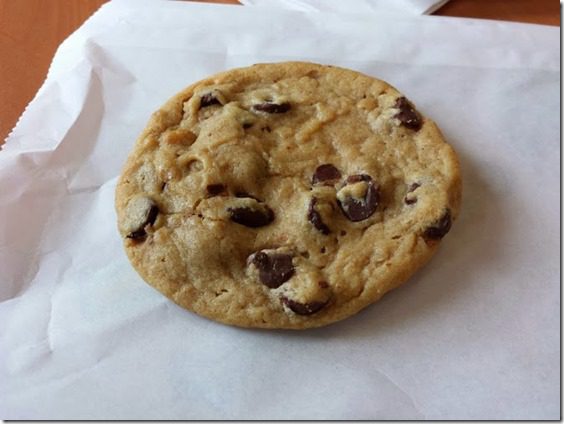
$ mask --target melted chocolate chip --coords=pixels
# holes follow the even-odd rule
[[[419,183],[415,182],[408,186],[407,194],[404,199],[404,203],[408,205],[415,204],[418,200],[416,196],[409,193],[411,193],[417,189],[420,185]]]
[[[433,240],[439,240],[443,238],[449,231],[451,227],[452,223],[451,212],[449,209],[446,209],[442,216],[424,231],[423,235],[424,239],[428,241]]]
[[[311,222],[314,227],[324,235],[329,235],[330,231],[329,227],[324,223],[323,224],[322,218],[315,208],[315,206],[317,203],[317,198],[313,197],[312,198],[309,205],[307,216],[308,221]]]
[[[219,100],[215,97],[213,93],[210,92],[203,95],[200,100],[200,109],[206,107],[217,104],[221,104]]]
[[[312,184],[316,184],[321,182],[337,180],[341,178],[341,174],[339,170],[335,166],[331,164],[324,164],[317,167],[313,175],[312,180]]]
[[[208,196],[216,196],[220,194],[225,192],[226,187],[222,184],[211,184],[206,187],[206,189]]]
[[[150,210],[147,217],[147,225],[151,225],[152,226],[155,222],[159,212],[158,206],[154,205],[150,208]]]
[[[363,198],[359,199],[348,195],[343,201],[337,198],[337,202],[343,213],[350,221],[356,222],[364,220],[371,216],[377,209],[380,198],[378,187],[375,184],[370,176],[362,174],[348,177],[346,181],[347,185],[363,181],[368,182],[366,192]]]
[[[137,229],[129,233],[126,237],[130,239],[140,241],[145,239],[147,234],[145,228],[148,225],[152,226],[155,222],[157,218],[159,211],[158,206],[153,202],[148,211],[146,217]]]
[[[242,125],[243,129],[248,129],[252,127],[254,125],[251,123],[243,123]]]
[[[369,182],[373,180],[372,179],[369,175],[363,174],[355,174],[357,175],[352,175],[346,178],[346,184],[351,184],[363,181]]]
[[[144,240],[146,236],[146,233],[144,229],[139,229],[128,234],[126,237],[130,239],[140,241],[140,240]]]
[[[274,214],[272,210],[265,205],[264,209],[254,209],[247,207],[242,207],[228,208],[227,210],[229,213],[232,221],[250,228],[255,228],[265,226],[271,223],[274,219]]]
[[[412,183],[408,188],[408,192],[412,192],[414,191],[421,186],[419,183],[415,182],[416,183]]]
[[[294,301],[285,297],[281,297],[282,303],[295,313],[299,315],[311,315],[321,310],[328,302],[319,302],[313,301],[315,302],[302,303]]]
[[[292,256],[288,254],[283,254],[279,253],[275,254],[268,254],[261,251],[253,255],[252,262],[259,271],[259,280],[269,288],[277,288],[292,277],[294,273],[294,268],[292,262]]]
[[[261,201],[256,197],[246,192],[240,191],[239,191],[235,193],[235,197],[240,198],[250,198],[258,201],[259,202]]]
[[[412,130],[417,131],[422,127],[422,120],[420,116],[411,103],[404,97],[401,97],[396,100],[394,107],[399,109],[399,111],[394,117],[398,119],[404,127]]]
[[[276,114],[288,112],[291,108],[290,103],[286,102],[278,104],[269,102],[265,102],[265,103],[253,105],[252,108],[256,111],[264,112],[269,113]]]

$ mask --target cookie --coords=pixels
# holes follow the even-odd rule
[[[153,115],[128,158],[116,188],[116,206],[119,228],[129,260],[144,280],[178,304],[198,314],[223,323],[246,327],[301,329],[322,326],[353,315],[405,281],[432,257],[460,211],[461,181],[457,157],[434,123],[417,110],[414,104],[387,83],[355,71],[310,63],[289,62],[256,65],[220,73],[194,84],[177,94]]]

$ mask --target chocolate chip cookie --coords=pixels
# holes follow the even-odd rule
[[[303,329],[325,325],[351,316],[402,283],[431,258],[458,215],[462,193],[458,159],[433,122],[423,116],[407,98],[385,82],[351,70],[309,63],[292,62],[254,65],[221,73],[187,87],[154,113],[127,160],[115,193],[119,228],[130,262],[146,281],[181,306],[213,320],[244,327]]]

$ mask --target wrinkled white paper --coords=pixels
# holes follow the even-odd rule
[[[238,1],[246,6],[254,6],[272,8],[279,8],[309,12],[330,12],[344,14],[357,14],[362,15],[375,13],[380,15],[385,14],[405,13],[415,15],[430,14],[437,10],[449,1],[446,0],[354,0],[354,4],[341,0],[240,0]]]
[[[433,17],[347,19],[337,15],[177,2],[117,0],[106,5],[59,47],[46,81],[8,139],[0,159],[0,416],[6,419],[559,419],[559,27]],[[116,229],[113,202],[116,179],[128,153],[152,111],[185,86],[209,74],[232,67],[289,59],[314,61],[352,68],[389,81],[414,101],[423,113],[436,121],[459,154],[464,174],[463,211],[435,258],[408,283],[354,317],[328,327],[304,332],[244,330],[215,323],[180,309],[142,281],[129,264]]]

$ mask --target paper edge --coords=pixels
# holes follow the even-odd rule
[[[23,119],[29,112],[29,110],[32,105],[38,98],[44,89],[46,84],[52,75],[53,73],[54,62],[61,49],[67,45],[69,40],[98,14],[112,2],[108,1],[102,5],[93,13],[58,45],[51,59],[46,73],[40,86],[31,99],[26,105],[13,126],[6,136],[4,137],[3,142],[0,146],[0,152],[4,151],[4,150],[7,145],[12,143],[12,138],[20,125]]]
[[[431,14],[446,4],[450,0],[439,0],[427,7],[423,6],[418,8],[414,5],[415,10],[411,11],[405,10],[403,12],[397,9],[387,9],[383,8],[379,10],[376,8],[371,11],[376,15],[388,15],[396,16],[394,15],[407,16],[422,16]],[[268,3],[268,4],[263,3],[261,4],[250,2],[247,0],[239,0],[240,3],[245,6],[265,8],[299,11],[305,11],[301,9],[295,8],[293,4],[283,5],[278,3],[274,6]],[[316,12],[339,13],[333,10],[319,10],[312,6],[314,8],[310,12]],[[364,12],[353,12],[345,12],[351,15],[364,15]]]

